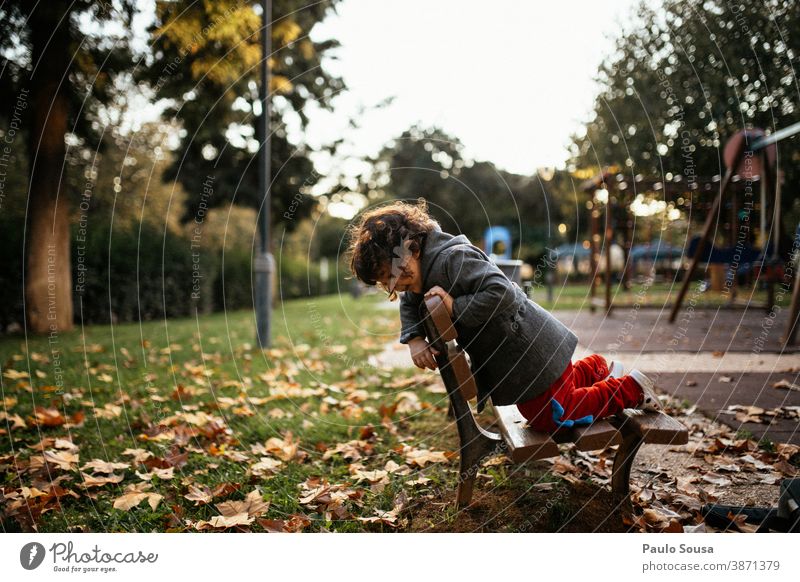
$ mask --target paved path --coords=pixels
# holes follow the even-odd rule
[[[657,309],[635,309],[631,307],[619,307],[609,316],[599,312],[593,314],[588,311],[556,311],[552,313],[579,336],[580,343],[599,353],[611,351],[628,352],[713,352],[800,353],[800,346],[794,346],[784,350],[781,343],[788,316],[786,309],[776,311],[773,319],[762,309],[734,310],[681,310],[674,324],[668,323],[669,311]]]

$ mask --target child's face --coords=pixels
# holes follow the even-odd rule
[[[400,266],[396,273],[392,273],[390,265],[384,265],[378,274],[377,279],[378,283],[385,289],[390,292],[393,290],[397,292],[408,291],[412,291],[418,293],[422,293],[422,280],[420,264],[419,253],[417,252],[410,256],[405,264]]]

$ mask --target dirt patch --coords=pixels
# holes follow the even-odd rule
[[[408,531],[415,532],[628,532],[630,527],[625,524],[626,511],[615,503],[610,493],[601,487],[585,482],[572,484],[552,483],[553,487],[547,491],[525,488],[526,481],[521,480],[506,488],[493,487],[486,490],[476,490],[470,507],[455,510],[455,492],[451,490],[443,494],[419,500],[408,512],[409,524]]]

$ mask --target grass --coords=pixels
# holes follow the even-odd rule
[[[681,287],[681,280],[674,283],[655,283],[651,285],[645,285],[641,283],[632,283],[630,289],[626,290],[617,282],[613,282],[611,292],[613,306],[647,306],[660,308],[671,305],[676,299]],[[570,283],[566,285],[553,287],[553,301],[548,300],[547,289],[543,286],[534,287],[530,293],[530,297],[545,308],[552,310],[575,310],[588,309],[590,305],[590,290],[587,283],[577,284]],[[699,282],[692,282],[683,303],[685,307],[691,299],[697,308],[725,306],[729,303],[731,293],[707,290],[701,293],[698,288]],[[760,289],[753,293],[751,287],[741,287],[736,290],[736,300],[745,301],[751,306],[747,309],[758,309],[758,305],[767,302],[767,291]],[[779,293],[780,285],[776,284],[775,291],[776,304],[786,307],[790,302],[790,293]],[[601,283],[596,290],[596,297],[605,300],[605,284]]]
[[[2,530],[75,531],[181,531],[219,514],[215,503],[240,499],[257,487],[270,506],[263,519],[284,519],[296,514],[306,514],[313,523],[305,529],[348,531],[391,529],[390,525],[364,523],[355,518],[374,515],[376,510],[391,510],[398,494],[414,495],[420,487],[404,485],[430,468],[411,467],[411,476],[388,475],[389,483],[382,487],[356,481],[351,473],[352,460],[335,454],[323,460],[324,452],[340,444],[366,437],[371,449],[359,460],[367,470],[381,470],[390,459],[402,465],[406,459],[395,448],[403,445],[426,447],[413,430],[415,423],[444,426],[444,395],[423,389],[437,381],[438,374],[411,369],[389,372],[369,366],[368,357],[400,334],[396,312],[375,309],[381,297],[330,297],[285,302],[274,311],[272,349],[261,351],[254,346],[254,320],[251,312],[222,313],[191,319],[86,327],[49,338],[16,336],[0,339],[1,385],[5,414],[24,420],[25,428],[14,427],[8,419],[0,425],[0,481],[4,495],[19,495],[23,487],[46,487],[41,475],[29,467],[30,460],[42,454],[31,447],[46,438],[68,439],[78,447],[79,462],[67,470],[48,465],[52,477],[63,477],[59,484],[79,497],[59,496],[35,515],[3,515]],[[155,511],[145,502],[125,512],[112,505],[129,484],[144,483],[134,472],[147,473],[152,467],[135,466],[122,470],[123,482],[85,489],[78,467],[93,459],[130,462],[125,449],[144,449],[160,460],[180,452],[189,453],[184,465],[176,465],[173,478],[151,477],[151,491],[163,496]],[[357,503],[346,503],[347,518],[329,518],[300,503],[299,485],[313,476],[323,476],[332,484],[344,484],[360,493]],[[266,454],[252,450],[272,438],[297,442],[300,454],[286,461],[274,475],[254,476],[250,467]],[[210,503],[197,505],[185,498],[190,485],[214,487],[232,483],[239,489]],[[51,427],[36,421],[35,406],[57,411],[62,418]],[[185,420],[201,412],[217,419],[221,426],[197,424]],[[160,440],[157,432],[175,428],[176,438]],[[399,402],[406,410],[383,415]],[[404,390],[418,395],[418,401],[401,394]],[[256,520],[249,529],[263,531]]]

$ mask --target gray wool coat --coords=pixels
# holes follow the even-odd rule
[[[421,269],[424,291],[439,285],[453,297],[453,321],[458,335],[457,342],[470,356],[470,366],[478,388],[478,409],[482,409],[489,396],[496,406],[525,402],[541,394],[565,371],[577,344],[577,336],[543,308],[528,298],[519,286],[509,280],[482,250],[472,245],[464,234],[455,236],[438,229],[428,233],[422,250]],[[406,290],[400,296],[401,343],[407,344],[413,337],[426,335],[418,314],[423,295]]]

